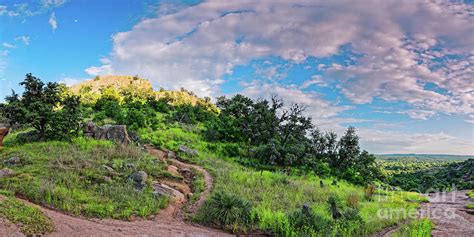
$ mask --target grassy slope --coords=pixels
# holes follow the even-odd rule
[[[28,205],[18,200],[9,192],[4,190],[0,190],[0,217],[8,219],[11,222],[19,225],[22,232],[26,235],[44,234],[53,231],[54,227],[52,221],[45,216],[38,208]]]
[[[372,201],[364,200],[364,188],[341,181],[336,186],[330,185],[334,179],[322,179],[314,175],[301,176],[297,175],[291,176],[281,173],[264,171],[263,172],[237,164],[230,158],[223,155],[223,146],[206,143],[199,134],[198,128],[191,128],[186,131],[182,128],[172,127],[153,132],[145,130],[140,131],[141,136],[144,140],[157,146],[175,150],[182,144],[193,148],[199,151],[199,155],[188,159],[205,167],[215,176],[215,186],[214,191],[223,190],[239,195],[253,204],[255,213],[258,217],[258,228],[262,230],[269,230],[286,235],[296,235],[289,222],[287,214],[302,207],[304,203],[309,203],[314,211],[330,219],[326,201],[330,195],[336,195],[344,204],[351,194],[355,194],[360,201],[359,205],[363,219],[367,224],[365,230],[355,226],[357,233],[375,233],[408,217],[402,214],[387,215],[383,216],[378,215],[379,210],[383,209],[388,213],[401,213],[401,211],[414,211],[418,206],[417,202],[422,200],[416,193],[396,192],[379,192]],[[325,183],[325,187],[318,186],[320,179]],[[406,202],[411,199],[416,202]]]
[[[22,145],[16,145],[12,143],[13,135],[6,140],[7,147],[0,151],[0,169],[5,167],[3,161],[16,155],[21,158],[21,165],[7,167],[15,171],[16,175],[12,177],[0,179],[0,189],[5,189],[39,204],[61,210],[74,215],[80,215],[103,218],[108,217],[126,219],[132,216],[139,216],[144,217],[157,212],[167,204],[167,198],[154,198],[150,185],[143,191],[135,190],[132,183],[128,179],[128,175],[137,170],[143,170],[148,173],[149,179],[165,176],[164,165],[138,148],[134,147],[121,147],[105,141],[97,141],[85,139],[76,139],[72,143],[60,142],[41,142]],[[110,172],[103,165],[111,167],[116,171]],[[107,181],[107,177],[111,177],[113,181]]]

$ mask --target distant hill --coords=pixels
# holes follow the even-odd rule
[[[153,91],[152,84],[148,80],[135,76],[126,76],[107,75],[103,76],[98,76],[93,79],[74,85],[69,88],[73,94],[80,95],[83,103],[95,103],[102,94],[106,93],[115,97],[123,98],[124,94],[134,94],[135,96],[144,100],[149,97],[154,97],[157,99],[164,99],[174,106],[186,105],[190,105],[194,106],[198,105],[203,106],[206,110],[218,113],[219,111],[217,107],[212,103],[210,97],[201,98],[194,94],[193,92],[182,89],[174,91],[170,90],[161,89],[158,91]]]
[[[433,154],[384,154],[382,155],[376,155],[377,158],[381,160],[392,161],[464,161],[470,159],[474,159],[474,155],[455,155]]]

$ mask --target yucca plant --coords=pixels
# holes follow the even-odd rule
[[[205,212],[200,218],[206,223],[216,225],[223,228],[228,229],[235,231],[244,229],[251,224],[252,220],[252,207],[251,203],[243,199],[236,195],[221,191],[217,191],[219,192],[214,193],[202,208]]]

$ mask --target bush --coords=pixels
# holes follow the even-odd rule
[[[244,230],[249,227],[252,222],[252,207],[251,203],[235,195],[223,191],[219,191],[214,193],[201,209],[200,219],[207,224],[215,225],[222,228],[234,231]]]
[[[370,184],[370,186],[369,184],[365,190],[365,196],[367,200],[372,200],[373,195],[374,195],[376,190],[376,186],[372,184]]]
[[[326,230],[330,227],[331,221],[321,215],[315,213],[306,203],[302,208],[293,212],[289,214],[289,218],[290,222],[298,232],[302,235],[310,234],[319,233]]]

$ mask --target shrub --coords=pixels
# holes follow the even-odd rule
[[[374,195],[376,190],[376,186],[372,184],[369,184],[365,190],[365,196],[367,200],[372,200],[373,195]]]
[[[326,230],[330,227],[331,221],[321,215],[314,212],[308,204],[304,204],[302,208],[293,212],[289,214],[289,218],[290,222],[298,232],[302,235],[313,233],[317,233]]]
[[[214,193],[201,209],[202,211],[200,218],[205,223],[219,226],[219,227],[234,231],[244,230],[251,224],[252,220],[252,207],[251,203],[233,194],[221,191],[217,191],[219,192]]]
[[[357,208],[359,204],[359,197],[358,195],[354,193],[350,193],[347,198],[347,205],[352,208]]]

